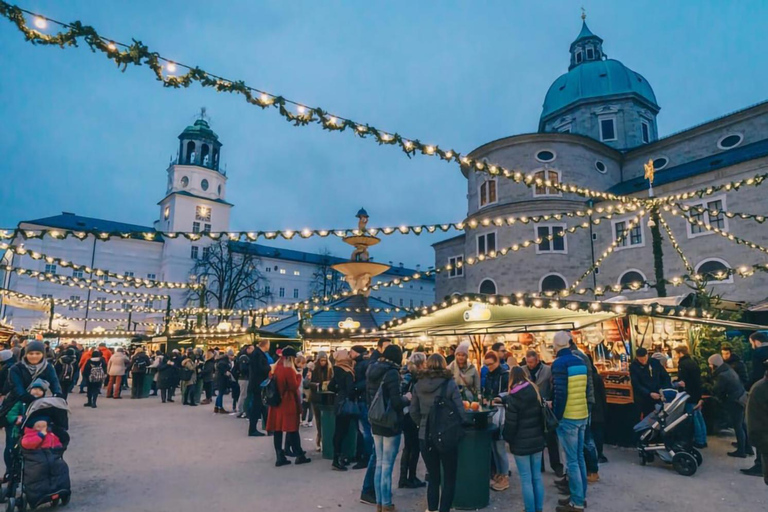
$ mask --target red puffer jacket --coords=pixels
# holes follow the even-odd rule
[[[61,448],[64,446],[56,435],[50,432],[44,435],[32,428],[25,427],[24,434],[21,441],[21,445],[24,449],[31,450]]]

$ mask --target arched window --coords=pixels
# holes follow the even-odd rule
[[[562,196],[561,190],[555,187],[561,182],[560,177],[560,172],[552,169],[544,169],[546,170],[541,170],[534,173],[534,180],[537,180],[536,185],[534,187],[534,197],[549,196]],[[551,186],[547,186],[546,182],[549,182]],[[542,180],[539,183],[538,180]]]
[[[644,274],[638,270],[631,269],[625,272],[619,278],[618,284],[622,286],[624,290],[634,291],[635,290],[647,289],[646,278]]]
[[[195,156],[195,142],[193,141],[189,141],[187,145],[186,158],[186,163],[189,164],[194,164]]]
[[[548,293],[546,292],[555,293],[567,289],[567,284],[563,276],[556,273],[552,273],[542,278],[540,282],[540,291],[543,293]]]
[[[494,281],[490,279],[486,279],[481,282],[479,289],[479,293],[483,294],[494,295],[497,293],[497,289],[496,285]]]
[[[200,160],[203,166],[204,166],[208,167],[210,162],[209,161],[209,147],[207,144],[203,144],[201,150]]]
[[[733,281],[733,276],[729,273],[731,266],[726,261],[716,258],[712,258],[700,262],[696,268],[696,272],[702,276],[707,281],[711,284],[732,283]]]
[[[486,180],[480,185],[479,192],[479,204],[481,208],[488,205],[493,204],[497,202],[497,181],[494,177],[490,179]]]

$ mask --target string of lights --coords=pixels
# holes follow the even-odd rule
[[[2,295],[31,301],[36,302],[46,303],[50,303],[50,299],[42,297],[35,296],[16,291],[3,288],[0,288],[0,295]]]
[[[760,186],[768,177],[768,173],[761,173],[748,178],[732,181],[724,184],[709,186],[698,190],[674,194],[657,198],[654,201],[658,204],[666,204],[698,198],[702,198],[716,193],[722,191],[730,192],[731,191],[737,191],[744,186]]]
[[[26,256],[34,260],[43,260],[48,264],[60,266],[91,275],[97,275],[99,279],[94,279],[72,276],[76,279],[83,280],[88,284],[96,283],[100,286],[130,286],[138,288],[145,287],[149,288],[194,289],[202,286],[195,283],[187,283],[160,281],[152,279],[146,279],[117,273],[111,271],[78,264],[59,258],[28,249],[20,245],[0,243],[0,250],[9,250],[20,256]],[[109,281],[105,278],[112,278],[118,281]]]
[[[128,323],[127,319],[105,318],[66,317],[65,317],[56,317],[57,320],[77,322],[81,322],[88,321],[86,322],[107,323]],[[155,327],[163,325],[154,322],[132,321],[129,324],[137,325]]]
[[[766,220],[766,216],[764,215],[736,212],[731,212],[720,209],[711,209],[698,205],[691,205],[676,203],[675,206],[682,211],[686,213],[693,211],[701,214],[706,213],[713,217],[718,217],[722,215],[729,219],[733,219],[737,218],[743,220],[752,220],[762,225]],[[665,205],[665,210],[669,211],[669,207]]]
[[[717,227],[705,222],[701,219],[692,218],[688,215],[684,214],[680,215],[690,224],[701,228],[709,232],[717,234],[738,245],[743,245],[755,250],[768,254],[768,248],[754,242],[744,239]],[[677,216],[678,212],[675,210],[669,210],[672,215]]]
[[[205,88],[212,88],[217,91],[241,95],[249,104],[277,112],[287,121],[298,127],[313,124],[332,132],[350,131],[362,139],[372,138],[380,145],[398,146],[409,158],[417,153],[457,163],[463,168],[496,176],[502,176],[529,187],[544,186],[590,198],[636,203],[637,199],[593,190],[575,185],[556,183],[462,155],[453,149],[445,149],[434,144],[424,143],[415,138],[407,138],[395,132],[384,131],[370,125],[332,114],[319,107],[312,107],[263,90],[248,86],[244,81],[227,79],[197,67],[193,67],[165,57],[157,52],[151,52],[148,46],[134,39],[132,44],[128,45],[101,35],[92,27],[84,25],[80,22],[64,23],[30,11],[25,10],[0,0],[0,14],[10,20],[23,33],[26,40],[33,44],[54,45],[63,48],[77,46],[78,40],[84,40],[93,52],[100,52],[115,63],[124,71],[128,65],[142,66],[147,65],[165,88],[186,88],[195,83]],[[43,33],[49,23],[65,29],[53,35]],[[33,19],[34,29],[28,26],[25,14]],[[179,73],[180,68],[187,72]]]
[[[93,291],[123,296],[157,300],[164,300],[168,299],[168,295],[162,295],[134,292],[116,289],[105,288],[85,283],[85,279],[82,279],[66,276],[46,274],[43,272],[9,266],[3,266],[2,269],[14,272],[21,276],[38,279],[40,281],[47,282],[64,286],[75,287],[81,289],[89,289]]]

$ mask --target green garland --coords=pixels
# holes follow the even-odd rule
[[[696,205],[687,205],[679,203],[675,203],[675,206],[683,212],[688,213],[692,210],[694,210],[698,213],[706,213],[709,215],[717,217],[717,216],[722,215],[729,219],[738,218],[742,220],[751,220],[763,225],[768,218],[764,215],[735,212],[731,212],[723,210],[711,209]]]
[[[458,163],[463,169],[504,177],[529,187],[548,186],[565,193],[573,193],[586,197],[630,203],[637,203],[638,199],[593,190],[579,186],[552,182],[510,170],[500,166],[471,158],[451,149],[445,149],[394,133],[385,132],[368,124],[333,115],[321,108],[308,106],[246,85],[244,81],[227,79],[208,72],[198,67],[192,67],[166,59],[156,52],[152,52],[140,41],[133,39],[130,45],[123,44],[102,36],[92,27],[77,21],[67,24],[24,10],[0,0],[0,15],[10,20],[23,33],[26,40],[32,44],[53,45],[63,48],[76,46],[79,39],[84,40],[93,52],[100,52],[116,63],[123,72],[129,65],[149,67],[163,86],[177,89],[189,87],[193,83],[222,92],[242,95],[248,103],[262,109],[275,108],[284,119],[296,126],[319,125],[325,130],[335,132],[351,131],[360,138],[372,137],[380,145],[398,146],[409,158],[417,153],[428,156],[436,156],[445,161]],[[27,26],[25,14],[49,21],[67,29],[54,35],[48,35]],[[168,73],[168,65],[188,69],[186,73],[178,75]],[[297,106],[297,114],[288,110],[287,105]]]

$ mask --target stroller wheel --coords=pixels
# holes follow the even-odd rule
[[[691,476],[695,474],[698,468],[695,457],[689,453],[685,452],[677,452],[672,459],[673,468],[681,475],[686,476]]]
[[[688,451],[695,459],[699,468],[703,463],[703,457],[700,451],[695,448],[690,448]]]
[[[16,508],[16,499],[13,497],[7,499],[6,512],[14,512]]]
[[[60,498],[60,502],[61,506],[65,506],[69,504],[71,498],[71,494],[67,493],[68,494],[64,495]]]

